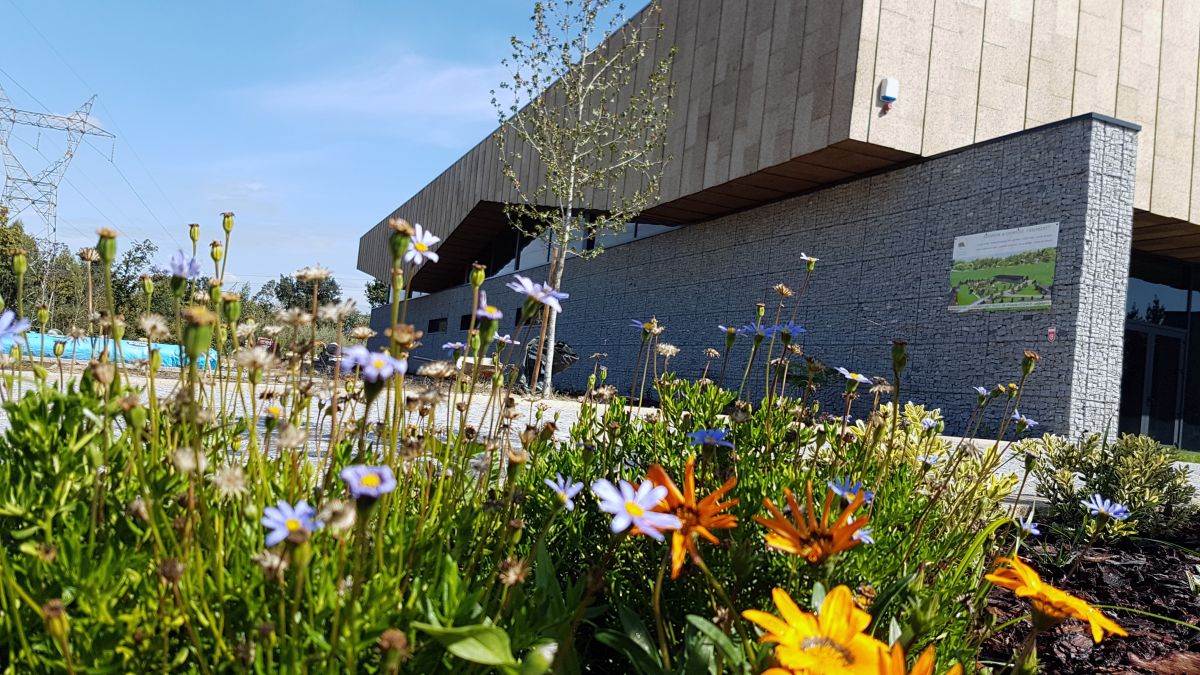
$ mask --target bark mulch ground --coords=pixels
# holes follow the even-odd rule
[[[1047,581],[1095,605],[1116,606],[1166,616],[1191,625],[1185,626],[1118,609],[1103,610],[1130,633],[1128,638],[1108,637],[1099,645],[1093,643],[1087,624],[1072,620],[1038,638],[1038,655],[1042,673],[1058,675],[1108,673],[1200,674],[1200,588],[1194,590],[1189,582],[1189,572],[1200,580],[1200,558],[1178,547],[1135,539],[1091,548],[1071,575],[1064,579],[1067,569],[1053,569],[1056,543],[1045,542],[1021,553]],[[1008,628],[985,643],[981,660],[1005,663],[1030,629],[1028,620]],[[1029,605],[1004,588],[994,588],[989,598],[990,609],[1001,623],[1029,612]],[[1200,549],[1200,523],[1195,523],[1186,531],[1177,533],[1172,540],[1194,553]]]

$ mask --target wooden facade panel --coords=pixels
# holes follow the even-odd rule
[[[1155,138],[1150,210],[1168,217],[1189,218],[1191,175],[1193,168],[1197,97],[1196,79],[1198,58],[1200,54],[1200,4],[1192,0],[1166,0],[1164,7],[1165,19],[1162,26],[1162,44],[1159,77],[1159,100]]]
[[[759,149],[758,166],[770,166],[784,162],[792,157],[791,142],[803,45],[805,36],[804,28],[809,5],[815,5],[822,0],[777,0],[772,24],[775,31],[782,31],[781,35],[773,35],[767,77],[770,85],[766,88]]]
[[[833,71],[836,66],[836,55],[841,14],[840,3],[828,0],[810,1],[805,24],[799,76],[796,91],[796,101],[791,140],[791,158],[825,146],[828,139],[828,120],[832,98]]]
[[[1078,32],[1073,103],[1072,110],[1074,114],[1097,112],[1109,115],[1115,114],[1122,18],[1119,3],[1115,4],[1110,0],[1081,0],[1079,8]]]
[[[931,41],[933,29],[933,0],[884,0],[881,9],[872,98],[877,98],[877,87],[883,78],[893,77],[900,81],[900,100],[892,111],[882,116],[872,114],[867,141],[897,149],[920,153],[924,125],[926,88],[928,83]]]
[[[855,85],[851,112],[849,138],[861,141],[868,140],[870,119],[879,112],[876,103],[878,83],[875,78],[875,57],[878,47],[878,33],[881,15],[881,0],[861,0],[861,15],[855,74]]]
[[[921,154],[932,155],[972,143],[974,135],[977,91],[979,83],[979,65],[984,23],[984,0],[939,0],[936,4],[932,37],[932,52],[935,56],[930,62],[929,82],[922,137]]]
[[[682,173],[678,194],[689,194],[702,189],[708,142],[709,122],[711,116],[713,84],[717,58],[717,46],[723,3],[719,0],[697,0],[699,15],[693,52],[693,62],[687,106],[687,124],[682,155]]]
[[[661,181],[662,194],[679,194],[682,171],[682,159],[690,112],[690,92],[695,56],[695,44],[699,14],[699,4],[695,2],[682,2],[677,0],[664,3],[664,11],[667,17],[674,17],[674,37],[677,48],[671,72],[674,89],[671,107],[671,116],[668,121],[666,147],[667,162]]]
[[[839,30],[839,37],[835,65],[833,95],[827,138],[827,143],[833,143],[849,139],[851,130],[851,113],[856,95],[858,55],[857,48],[863,20],[863,0],[842,0],[842,11]]]
[[[732,151],[742,63],[742,53],[749,0],[727,0],[722,4],[711,97],[711,108],[707,138],[703,178],[703,186],[708,187],[725,182],[729,179],[730,156]]]
[[[1137,175],[1134,203],[1135,208],[1147,209],[1150,203],[1150,180],[1153,170],[1153,151],[1156,128],[1158,85],[1158,73],[1162,20],[1162,0],[1124,0],[1116,108],[1116,117],[1136,121],[1143,126],[1138,136]]]
[[[1024,104],[1027,92],[1030,40],[1034,0],[1011,0],[1007,2],[987,4],[978,82],[984,83],[978,90],[978,106],[974,137],[977,142],[1021,130],[1025,124]]]
[[[740,71],[737,92],[736,112],[734,118],[731,153],[727,176],[732,177],[742,176],[757,169],[773,36],[772,24],[777,0],[757,0],[748,6],[743,32]],[[787,36],[779,36],[783,41]]]
[[[1078,19],[1078,0],[1038,0],[1034,6],[1028,93],[1025,107],[1026,129],[1071,116],[1074,87],[1074,60]]]

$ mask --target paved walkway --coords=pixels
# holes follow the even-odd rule
[[[557,416],[558,438],[563,439],[578,417],[581,405],[577,400],[560,398],[543,400],[525,396],[516,396],[518,417],[510,427],[514,442],[526,424],[536,419],[536,409],[543,407],[543,420],[552,420]],[[495,414],[495,406],[487,407],[488,389],[481,385],[477,390],[467,416],[467,422],[486,435]],[[310,427],[307,451],[310,457],[318,457],[327,447],[329,425],[326,421],[318,431],[314,424]],[[997,470],[996,474],[1016,474],[1020,480],[1024,471],[1022,459],[1008,452],[1003,462]],[[1030,474],[1022,498],[1023,504],[1037,499],[1036,478]],[[1200,496],[1200,464],[1178,463],[1189,469],[1189,478]],[[450,401],[446,399],[437,407],[435,426],[440,429],[444,427]],[[159,397],[166,396],[175,386],[178,380],[161,377],[157,382]],[[226,405],[240,407],[238,391],[232,390]],[[146,378],[131,374],[129,380],[135,386],[145,386]],[[977,438],[974,442],[980,449],[990,446],[994,441]],[[8,426],[7,414],[0,410],[0,430]],[[314,399],[310,419],[317,420],[317,404]],[[947,436],[943,439],[953,445],[963,439]],[[453,411],[452,424],[456,429],[459,413]],[[249,385],[243,385],[244,396],[249,396]],[[32,386],[32,380],[27,378],[25,387]],[[649,413],[655,409],[643,408],[642,413]],[[57,373],[52,372],[52,380],[57,380]]]

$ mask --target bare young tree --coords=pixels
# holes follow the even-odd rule
[[[545,0],[534,4],[532,36],[528,40],[512,37],[512,55],[502,63],[512,70],[512,80],[499,86],[512,99],[503,103],[495,91],[492,99],[502,122],[496,135],[504,170],[519,196],[519,202],[505,206],[511,223],[526,236],[544,238],[551,253],[547,284],[560,291],[567,254],[588,257],[601,253],[595,237],[607,231],[620,231],[658,196],[665,155],[665,136],[672,85],[670,76],[674,47],[657,59],[652,49],[662,34],[661,9],[656,0],[627,23],[623,5],[606,0]],[[551,394],[557,314],[544,308],[541,344],[551,346],[543,360],[543,394]]]

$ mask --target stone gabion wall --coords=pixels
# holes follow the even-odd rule
[[[780,281],[799,291],[804,279],[801,252],[821,258],[796,318],[808,331],[802,340],[805,351],[829,365],[890,377],[890,340],[907,339],[911,356],[902,397],[943,409],[949,432],[962,431],[976,399],[971,387],[1015,381],[1024,349],[1036,350],[1043,356],[1020,410],[1050,431],[1072,434],[1115,427],[1120,385],[1125,301],[1131,234],[1137,127],[1099,116],[1087,115],[997,139],[799,197],[612,248],[592,261],[569,260],[563,286],[571,295],[559,322],[559,339],[571,343],[583,360],[555,381],[561,389],[582,390],[591,371],[590,354],[604,351],[610,382],[627,392],[639,346],[639,334],[628,321],[656,316],[668,328],[661,339],[682,348],[671,369],[694,378],[704,369],[703,349],[723,345],[717,325],[752,321],[755,302],[767,302],[770,321],[778,298],[770,288]],[[1050,222],[1060,223],[1053,305],[1047,310],[955,314],[948,311],[952,242],[959,236]],[[428,335],[415,357],[439,358],[441,343],[466,338],[458,319],[470,309],[470,288],[462,286],[410,301],[409,320],[423,330],[430,319],[446,317],[449,331]],[[509,311],[520,305],[503,276],[484,284],[492,302]],[[745,365],[750,343],[740,340],[727,379],[736,384]],[[822,394],[835,407],[840,380]],[[388,315],[382,309],[373,316],[381,333]],[[541,282],[544,267],[522,272]],[[751,379],[763,381],[761,357]],[[501,332],[511,332],[512,322],[506,318]]]

